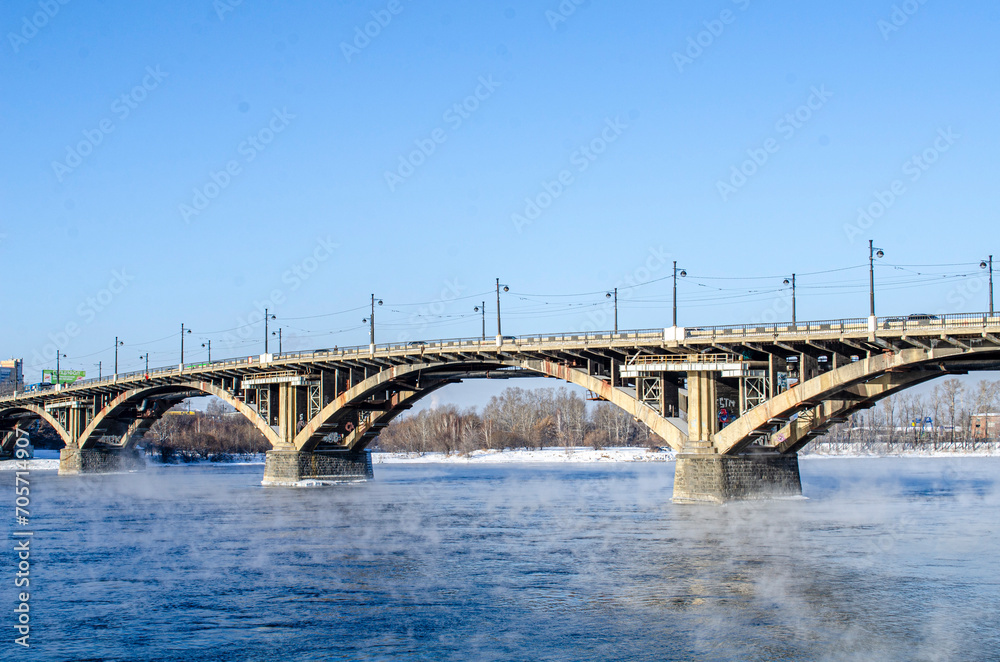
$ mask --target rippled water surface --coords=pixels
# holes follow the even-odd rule
[[[32,473],[32,649],[15,647],[12,611],[4,608],[2,658],[60,660],[440,660],[1000,660],[1000,549],[998,481],[1000,461],[987,459],[827,459],[801,461],[805,499],[700,507],[671,505],[673,464],[502,466],[379,466],[371,483],[320,489],[261,488],[262,466],[155,467],[139,475],[61,478],[49,473]],[[14,605],[14,556],[9,543],[4,557],[3,605]],[[13,472],[1,472],[3,493],[13,495]],[[14,497],[3,526],[10,532]]]

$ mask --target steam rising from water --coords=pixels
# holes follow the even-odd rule
[[[37,503],[33,590],[33,646],[27,659],[467,659],[916,660],[997,659],[1000,648],[996,510],[999,461],[993,460],[802,460],[805,500],[740,503],[720,508],[671,505],[672,464],[596,466],[379,466],[375,482],[327,489],[266,489],[259,486],[261,467],[168,467],[126,476],[65,478],[34,474],[33,505]]]

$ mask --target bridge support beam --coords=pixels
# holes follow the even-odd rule
[[[110,449],[102,448],[80,449],[75,447],[64,447],[60,452],[59,475],[98,474],[120,473],[143,470],[145,466],[145,460],[138,450],[134,448]]]
[[[360,481],[373,478],[373,472],[370,453],[366,451],[312,452],[289,450],[273,450],[266,453],[265,469],[262,484],[266,486],[306,486],[319,484]]]
[[[797,455],[768,452],[756,452],[738,455],[692,454],[679,454],[676,461],[673,497],[673,502],[680,504],[722,504],[730,501],[749,500],[802,495]]]

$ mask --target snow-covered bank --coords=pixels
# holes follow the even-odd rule
[[[43,459],[35,458],[27,460],[28,464],[27,471],[46,471],[50,470],[55,471],[59,468],[59,459]],[[5,471],[24,470],[23,461],[11,459],[0,461],[0,471]]]
[[[585,463],[608,462],[666,462],[674,460],[674,453],[667,451],[652,451],[642,448],[611,448],[600,450],[588,448],[547,448],[539,450],[479,450],[468,454],[420,453],[396,453],[372,452],[373,464],[463,463],[491,464],[502,463]]]

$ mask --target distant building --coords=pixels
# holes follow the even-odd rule
[[[972,435],[974,439],[994,439],[1000,436],[1000,413],[982,413],[971,415],[971,421]]]
[[[15,388],[23,386],[23,359],[13,359],[6,360],[0,360],[0,393],[7,393],[12,392]]]

